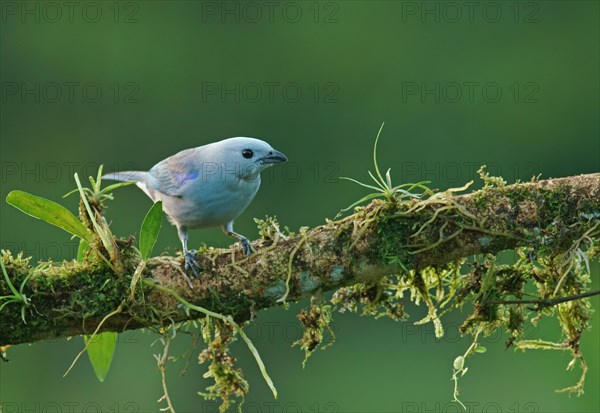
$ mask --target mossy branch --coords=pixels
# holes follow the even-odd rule
[[[598,223],[600,219],[600,173],[506,185],[501,182],[488,182],[483,190],[461,195],[449,191],[410,201],[376,200],[347,217],[312,229],[302,229],[299,234],[280,236],[279,227],[274,231],[262,231],[263,238],[254,242],[255,255],[243,258],[240,249],[203,249],[197,256],[204,269],[199,278],[192,279],[193,290],[182,276],[182,258],[159,256],[147,260],[143,277],[177,294],[188,302],[242,322],[250,319],[260,309],[281,305],[282,297],[288,302],[301,300],[320,292],[332,291],[359,283],[375,283],[385,276],[450,264],[474,254],[491,254],[520,247],[528,248],[538,256],[562,257],[565,262],[575,262],[581,242],[600,240]],[[30,267],[28,260],[4,253],[2,258],[12,284],[18,285],[29,276],[22,292],[29,302],[23,317],[18,302],[6,305],[0,313],[0,344],[16,344],[92,333],[106,316],[120,306],[122,311],[105,320],[99,331],[120,331],[170,324],[177,321],[199,318],[201,314],[188,312],[174,296],[146,282],[131,295],[131,279],[141,259],[129,240],[116,242],[123,265],[117,274],[100,259]],[[545,299],[562,294],[570,267],[566,266],[563,274]],[[11,296],[11,289],[6,280],[0,280],[0,296]]]

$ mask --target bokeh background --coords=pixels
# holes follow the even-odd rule
[[[399,183],[429,179],[436,188],[457,187],[474,178],[481,163],[510,182],[536,175],[555,177],[600,171],[599,106],[599,3],[595,1],[478,2],[328,1],[263,2],[127,1],[66,2],[2,1],[0,34],[1,116],[1,200],[14,188],[57,200],[74,187],[73,172],[93,176],[101,163],[108,170],[146,168],[179,150],[232,136],[258,136],[288,155],[290,162],[268,171],[256,200],[236,222],[236,230],[253,238],[258,234],[252,218],[273,215],[292,229],[320,224],[365,193],[363,189],[337,177],[367,178],[373,141],[380,124],[386,122],[380,145],[380,161]],[[301,350],[289,346],[301,334],[295,315],[305,303],[260,312],[248,333],[262,354],[281,396],[274,402],[248,350],[238,342],[232,348],[252,387],[244,408],[249,412],[455,412],[450,378],[453,359],[467,349],[470,339],[458,337],[457,328],[465,314],[450,314],[446,319],[447,337],[436,341],[431,327],[344,315],[335,316],[336,345],[314,355],[303,370]],[[161,351],[154,334],[138,331],[121,334],[107,381],[99,383],[85,357],[67,378],[61,378],[82,345],[81,338],[16,346],[10,350],[11,363],[0,363],[0,402],[4,412],[152,412],[165,405],[156,403],[162,392],[153,354]],[[553,391],[576,382],[580,371],[564,371],[570,356],[561,353],[504,351],[504,335],[482,340],[489,352],[469,359],[469,373],[461,380],[462,398],[472,412],[600,412],[600,324],[597,316],[581,344],[590,368],[584,397],[570,398]],[[23,250],[35,260],[73,259],[77,247],[64,233],[0,202],[1,248]],[[197,396],[210,382],[202,378],[205,366],[198,366],[193,355],[186,376],[180,376],[185,356],[168,368],[170,394],[178,412],[214,412],[218,406]],[[151,202],[136,188],[121,188],[107,211],[115,234],[135,234]],[[191,244],[229,245],[230,241],[218,229],[191,232]],[[165,224],[156,249],[175,253],[179,245],[175,230]],[[528,332],[530,338],[561,339],[556,322],[545,322]],[[184,354],[191,339],[180,336],[172,354]],[[421,319],[424,309],[412,308],[412,322]],[[599,288],[597,262],[593,270],[593,287]],[[75,197],[63,201],[75,211]]]

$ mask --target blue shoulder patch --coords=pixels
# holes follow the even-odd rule
[[[177,187],[179,187],[185,183],[185,182],[196,179],[199,175],[197,171],[190,171],[192,172],[184,173],[177,173],[173,176],[176,183]]]

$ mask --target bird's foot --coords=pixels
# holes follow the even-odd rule
[[[198,277],[199,275],[198,271],[202,271],[202,268],[199,262],[196,260],[195,255],[195,251],[191,250],[188,250],[184,252],[185,269],[186,271],[191,269],[195,277]]]
[[[242,247],[243,254],[244,256],[248,256],[252,254],[252,247],[249,241],[246,237],[241,237],[240,239],[240,243]]]

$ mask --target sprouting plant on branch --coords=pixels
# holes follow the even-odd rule
[[[391,168],[387,169],[384,178],[380,171],[377,159],[377,149],[380,136],[384,126],[383,122],[376,136],[372,154],[374,169],[375,172],[367,171],[375,185],[364,183],[349,177],[341,177],[339,178],[353,182],[363,187],[375,191],[366,195],[341,211],[338,216],[347,211],[351,210],[355,207],[365,202],[378,198],[382,198],[390,202],[399,201],[410,199],[417,199],[424,195],[433,195],[433,191],[426,186],[430,181],[424,181],[416,183],[407,183],[393,186],[391,176]],[[421,189],[423,193],[417,194],[410,192],[415,189]]]

